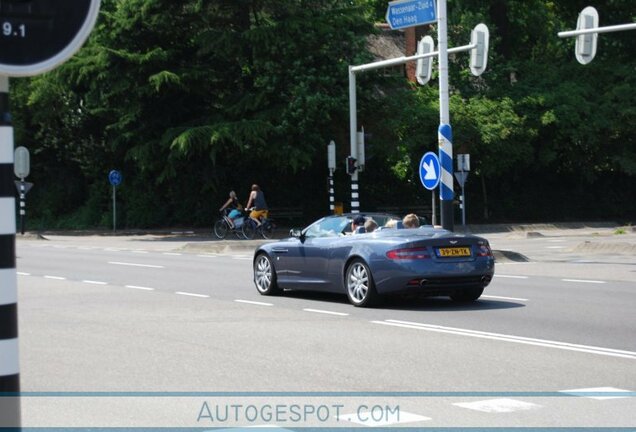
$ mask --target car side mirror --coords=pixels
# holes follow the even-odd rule
[[[294,238],[298,238],[301,242],[303,244],[306,238],[301,229],[296,228],[292,228],[290,231],[290,236]]]

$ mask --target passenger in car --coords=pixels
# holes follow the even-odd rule
[[[408,214],[404,217],[402,222],[404,226],[404,228],[417,228],[420,226],[419,219],[417,215],[413,213],[409,214]]]
[[[368,233],[375,231],[378,227],[378,224],[371,218],[369,218],[364,224],[365,231]]]
[[[364,228],[364,225],[366,221],[366,218],[362,215],[358,215],[353,218],[351,225],[351,232],[355,234],[358,227],[360,227]]]
[[[399,222],[395,219],[388,219],[383,228],[396,228],[397,226],[397,222]]]

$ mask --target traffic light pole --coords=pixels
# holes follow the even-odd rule
[[[401,57],[355,66],[349,66],[349,100],[350,122],[350,156],[358,160],[357,141],[357,105],[356,82],[356,73],[371,70],[398,65],[417,60],[441,55],[440,51],[433,51],[431,52]],[[360,204],[359,199],[359,192],[358,173],[356,169],[351,175],[351,209],[352,213],[359,213]],[[450,53],[455,53],[472,50],[478,46],[473,43],[470,44],[446,50],[445,58]],[[446,62],[446,79],[445,83],[446,91],[446,113],[444,118],[448,119],[448,67]],[[452,146],[450,152],[450,171],[451,193],[452,191]],[[450,198],[450,206],[451,228],[443,227],[452,230],[452,198]],[[440,65],[440,103],[441,101],[441,67]],[[440,107],[440,118],[442,118],[442,110]],[[444,181],[444,174],[442,174],[442,181]]]
[[[453,218],[453,200],[454,196],[453,187],[453,163],[452,130],[450,125],[449,102],[448,79],[448,52],[449,54],[447,39],[447,15],[446,0],[438,0],[437,18],[438,26],[438,60],[440,112],[440,123],[438,131],[439,157],[441,168],[440,195],[440,216],[443,229],[452,231],[454,227]]]
[[[350,112],[350,156],[357,160],[357,110],[356,87],[356,77],[354,67],[349,66],[349,90]],[[358,173],[355,169],[351,175],[351,213],[359,213],[360,204],[359,195]]]
[[[15,249],[16,229],[15,206],[15,187],[13,183],[14,161],[14,145],[13,130],[9,108],[9,78],[5,75],[0,75],[0,428],[11,428],[15,430],[20,427],[19,376],[18,333],[17,310],[17,279]]]

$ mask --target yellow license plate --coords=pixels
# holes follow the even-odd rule
[[[439,257],[458,257],[469,256],[471,255],[469,247],[451,247],[447,248],[439,248]]]

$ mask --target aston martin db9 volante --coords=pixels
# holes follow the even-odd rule
[[[398,218],[388,214],[366,214],[366,218],[372,218],[381,226],[376,231],[365,233],[361,228],[350,234],[352,218],[357,215],[346,214],[338,216],[328,216],[318,220],[302,230],[291,230],[291,237],[260,246],[255,252],[253,263],[254,281],[258,292],[263,295],[280,295],[285,290],[306,290],[345,293],[354,306],[364,307],[376,304],[385,295],[404,293],[415,293],[433,296],[450,296],[454,301],[469,302],[477,300],[494,275],[494,258],[488,241],[478,236],[454,233],[443,229],[426,226],[415,228],[402,228]],[[383,225],[393,219],[390,223],[398,226],[389,228]]]

